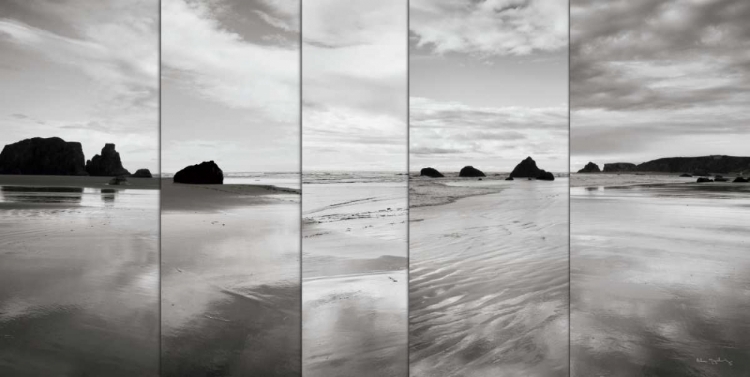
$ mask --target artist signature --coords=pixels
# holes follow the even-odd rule
[[[732,366],[733,362],[727,359],[724,359],[720,357],[716,359],[710,358],[706,360],[702,358],[696,358],[696,362],[701,363],[706,363],[714,365],[717,365],[721,363],[726,363],[730,366]]]

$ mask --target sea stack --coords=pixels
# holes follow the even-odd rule
[[[579,170],[578,173],[597,173],[601,172],[601,171],[598,165],[592,162],[588,162],[585,166],[585,167]]]
[[[422,168],[420,172],[420,176],[425,176],[433,178],[441,178],[445,176],[437,170],[433,168],[429,167],[425,168]]]
[[[632,163],[619,162],[617,163],[610,163],[604,164],[603,172],[626,172],[635,171],[637,167]]]
[[[223,172],[214,161],[205,162],[205,161],[199,164],[188,166],[177,172],[173,178],[173,182],[177,183],[194,184],[223,184]]]
[[[527,157],[527,158],[521,161],[513,170],[510,175],[510,177],[517,178],[535,178],[539,176],[542,170],[538,168],[535,161],[531,157]]]
[[[131,177],[138,178],[151,178],[153,177],[152,174],[149,169],[137,169],[136,172],[131,175]]]
[[[743,177],[736,177],[733,181],[733,183],[746,183],[750,182],[749,180]]]
[[[477,169],[472,166],[466,166],[461,169],[459,173],[459,177],[485,177],[486,175],[481,171]]]
[[[86,162],[86,170],[90,176],[119,176],[121,175],[125,176],[130,174],[122,165],[119,153],[115,149],[115,144],[111,143],[106,143],[102,149],[100,155],[96,155],[90,160]]]
[[[85,160],[81,144],[77,142],[68,142],[58,137],[44,138],[37,137],[6,145],[0,154],[0,174],[47,175],[87,175],[84,164]]]

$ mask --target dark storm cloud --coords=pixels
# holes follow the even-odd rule
[[[635,0],[602,2],[573,0],[571,4],[571,103],[574,108],[600,108],[618,110],[632,110],[702,106],[708,103],[718,103],[744,101],[750,84],[750,57],[747,53],[750,39],[750,2],[743,0],[723,1],[669,1]]]
[[[742,145],[749,135],[750,79],[750,2],[742,0],[621,0],[604,2],[587,0],[572,0],[571,5],[571,56],[570,79],[572,167],[577,168],[586,161],[599,159],[603,162],[629,159],[639,162],[660,157],[703,154],[748,154]]]

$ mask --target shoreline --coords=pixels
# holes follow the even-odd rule
[[[114,189],[123,190],[127,189],[150,190],[159,190],[160,186],[159,178],[146,178],[128,177],[128,185],[109,185],[108,182],[114,177],[104,176],[73,176],[51,175],[4,175],[0,174],[0,186],[52,187],[68,187],[83,188]]]

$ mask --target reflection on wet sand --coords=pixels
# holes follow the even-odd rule
[[[593,190],[571,188],[571,352],[573,376],[599,375],[616,376],[750,376],[750,330],[750,256],[747,252],[750,241],[750,191],[737,185],[725,184],[700,185],[678,183]]]
[[[271,186],[231,185],[211,186],[173,184],[165,179],[162,192],[162,376],[300,376],[299,193],[292,191],[281,191]]]
[[[375,175],[322,173],[318,174],[306,174],[303,189],[303,373],[306,377],[369,376],[402,377],[408,375],[407,354],[407,305],[406,182],[404,177],[391,172]]]
[[[102,203],[99,188],[8,186],[3,185],[0,193],[0,375],[15,376],[99,375],[116,376],[157,376],[158,369],[158,190],[131,190],[121,193],[118,203]]]

